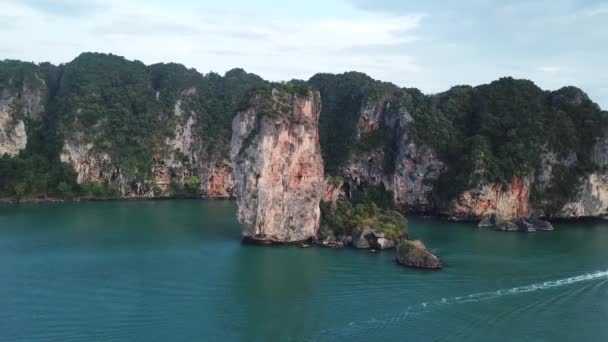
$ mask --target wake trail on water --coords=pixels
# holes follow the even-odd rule
[[[352,322],[344,328],[337,330],[326,330],[321,333],[321,337],[334,336],[342,336],[353,335],[366,330],[382,328],[382,327],[400,322],[415,316],[437,310],[443,307],[467,303],[489,300],[501,297],[533,292],[559,287],[582,282],[608,278],[608,271],[598,271],[598,272],[575,276],[558,280],[537,283],[525,286],[515,287],[508,289],[500,289],[495,291],[483,292],[462,296],[443,298],[439,300],[421,303],[416,305],[408,306],[405,311],[390,315],[384,316],[379,319],[373,318],[366,321]]]

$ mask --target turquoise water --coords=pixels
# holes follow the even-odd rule
[[[373,253],[365,251],[288,247],[272,248],[240,245],[234,201],[165,201],[157,202],[110,202],[0,206],[0,341],[279,341],[338,340],[361,341],[379,340],[440,341],[608,341],[608,224],[601,222],[556,224],[556,232],[523,234],[479,230],[472,225],[448,223],[430,219],[410,219],[410,231],[438,253],[446,262],[446,268],[438,272],[402,268],[394,263],[394,251]]]

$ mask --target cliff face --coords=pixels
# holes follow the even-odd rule
[[[6,154],[10,156],[16,156],[21,150],[25,149],[27,142],[27,137],[23,120],[19,120],[11,113],[9,108],[5,105],[0,103],[0,155]]]
[[[528,217],[530,214],[530,205],[529,201],[530,187],[530,180],[517,178],[509,184],[505,186],[498,184],[489,184],[476,189],[463,192],[454,200],[448,213],[451,218],[457,220],[477,220],[487,215],[495,214],[501,218],[510,219],[521,217]]]
[[[397,143],[397,150],[394,162],[395,164],[389,188],[393,193],[395,205],[407,211],[423,212],[428,213],[436,210],[436,205],[433,198],[434,186],[438,179],[447,168],[444,162],[438,159],[434,151],[427,146],[416,144],[411,138],[410,129],[409,125],[413,122],[411,115],[406,112],[400,116],[397,122],[399,133]]]
[[[582,177],[578,191],[572,200],[568,200],[557,213],[549,213],[549,215],[565,218],[588,217],[596,217],[608,215],[608,138],[606,136],[596,142],[593,149],[592,160],[596,166],[596,170],[586,176]]]
[[[95,183],[105,183],[118,190],[120,196],[130,198],[168,196],[174,195],[176,186],[182,186],[195,176],[201,182],[192,194],[199,193],[201,197],[212,198],[231,198],[234,194],[234,178],[229,160],[221,157],[210,156],[207,152],[205,141],[198,130],[197,113],[189,113],[183,110],[181,98],[174,103],[172,116],[177,122],[171,135],[158,143],[153,148],[153,156],[150,166],[150,177],[144,178],[131,175],[117,163],[114,162],[108,153],[96,149],[93,143],[89,142],[93,137],[82,134],[74,134],[64,141],[60,157],[61,161],[72,166],[77,174],[77,180],[78,184]],[[188,89],[182,92],[182,97],[191,97],[196,95],[196,89]]]
[[[372,188],[381,189],[392,194],[393,204],[403,211],[446,215],[457,220],[478,220],[492,214],[507,219],[532,216],[571,217],[605,215],[608,207],[606,161],[608,157],[608,145],[603,138],[598,140],[599,130],[607,128],[606,115],[579,89],[568,87],[546,93],[529,81],[505,78],[487,85],[475,87],[461,86],[437,95],[425,96],[414,89],[407,89],[380,82],[358,73],[347,73],[339,75],[320,74],[312,78],[310,82],[320,89],[324,101],[321,136],[325,156],[339,163],[328,168],[334,179],[338,176],[343,178],[342,186],[331,184],[324,199],[333,201],[345,198],[356,199],[360,192]]]
[[[0,156],[6,154],[10,156],[16,156],[20,151],[24,150],[27,144],[27,139],[25,119],[39,120],[43,114],[46,91],[46,82],[33,73],[31,80],[18,80],[14,78],[10,78],[7,80],[0,80]]]
[[[268,161],[253,158],[249,170],[260,174],[261,166],[275,163],[283,152],[282,173],[303,173],[294,179],[281,180],[289,186],[306,177],[307,165],[302,164],[300,172],[290,167],[301,152],[295,127],[304,126],[311,115],[318,119],[319,142],[327,178],[323,198],[327,201],[379,198],[403,211],[447,215],[458,220],[477,220],[492,213],[507,220],[522,216],[573,217],[608,215],[608,116],[579,89],[569,86],[556,91],[544,91],[529,81],[506,78],[478,87],[460,86],[429,97],[415,89],[401,88],[355,72],[339,75],[317,74],[306,83],[319,90],[324,110],[316,97],[309,108],[292,106],[308,96],[275,92],[249,105],[252,134],[241,138],[243,146],[256,146],[260,155],[269,154]],[[2,158],[0,196],[8,198],[94,196],[130,197],[193,196],[222,199],[236,195],[236,174],[246,178],[244,169],[234,170],[229,151],[234,114],[241,108],[241,102],[252,88],[265,82],[260,78],[236,68],[222,76],[212,73],[205,75],[176,64],[147,65],[112,55],[85,53],[63,66],[7,61],[0,61],[0,154],[11,158]],[[266,127],[266,134],[288,143],[280,149],[254,139],[262,128],[277,120],[276,133]],[[276,107],[269,111],[263,100],[270,98]],[[277,132],[280,128],[292,134],[286,138]],[[272,191],[263,196],[276,196]]]
[[[560,158],[555,153],[545,152],[541,157],[541,165],[532,177],[514,178],[509,185],[493,184],[485,185],[479,188],[466,191],[459,195],[453,202],[447,214],[451,217],[458,220],[478,220],[484,216],[495,214],[504,219],[514,219],[522,217],[537,216],[557,218],[598,217],[608,215],[608,138],[604,137],[598,140],[594,145],[592,155],[592,160],[595,170],[587,174],[571,180],[576,186],[572,194],[556,202],[549,190],[559,175],[560,170],[570,170],[576,168],[579,163],[576,154],[572,153]],[[534,186],[537,193],[536,200],[531,199],[531,194]]]
[[[233,121],[233,132],[231,146],[231,159],[234,167],[237,189],[238,219],[243,225],[243,237],[250,240],[272,242],[294,242],[307,240],[313,238],[319,229],[320,211],[319,204],[325,188],[323,165],[320,150],[318,130],[318,120],[321,107],[319,93],[309,92],[305,95],[292,93],[274,88],[269,94],[255,96],[248,109],[237,114]]]
[[[552,214],[555,217],[566,218],[589,217],[598,217],[608,215],[608,174],[597,173],[593,173],[584,179],[580,191],[574,200],[566,203],[558,213]]]
[[[344,180],[342,190],[348,198],[353,192],[370,186],[379,187],[391,194],[393,202],[399,209],[410,212],[431,213],[437,208],[433,198],[434,185],[446,168],[445,164],[439,160],[433,150],[427,146],[418,144],[411,138],[411,127],[414,120],[405,107],[393,112],[390,107],[395,105],[390,97],[386,97],[373,104],[366,104],[361,107],[361,114],[357,126],[356,144],[362,144],[368,136],[378,135],[389,140],[376,143],[370,148],[355,151],[346,162],[342,170]]]
[[[235,184],[229,156],[229,147],[232,118],[240,101],[248,90],[263,79],[235,68],[222,76],[212,73],[205,75],[176,64],[158,64],[149,66],[114,55],[84,53],[71,62],[60,66],[45,64],[38,65],[16,61],[0,61],[0,155],[6,154],[15,158],[5,161],[6,174],[0,176],[9,179],[0,189],[0,197],[71,197],[76,196],[140,198],[174,196],[229,198],[233,196]],[[28,156],[17,156],[28,145]],[[47,186],[43,178],[48,176],[52,183]]]

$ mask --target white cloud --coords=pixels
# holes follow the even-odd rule
[[[539,71],[547,73],[555,73],[559,72],[563,70],[563,68],[559,66],[542,66],[538,68]]]
[[[580,12],[581,15],[588,17],[593,17],[601,15],[608,15],[608,5],[601,5],[594,8],[588,9],[586,9]]]

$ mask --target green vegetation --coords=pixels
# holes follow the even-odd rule
[[[330,175],[340,175],[340,169],[350,157],[357,145],[356,140],[357,126],[360,117],[362,104],[375,104],[398,88],[392,84],[375,81],[365,74],[354,72],[350,72],[341,75],[325,74],[317,74],[310,79],[309,83],[321,92],[322,102],[322,110],[319,122],[319,130],[322,153],[325,164],[325,172]],[[377,136],[370,139],[369,144],[363,143],[358,148],[364,150],[369,149],[377,140]]]
[[[192,198],[200,196],[201,192],[200,185],[201,187],[201,181],[199,177],[195,176],[191,176],[191,177],[187,179],[182,183],[175,182],[175,181],[170,184],[170,189],[171,195],[177,197],[181,197]]]
[[[200,193],[200,191],[201,181],[199,177],[193,176],[186,181],[185,186],[188,192],[194,195],[196,195]]]
[[[243,97],[238,107],[238,110],[245,110],[254,105],[257,109],[257,113],[260,117],[275,118],[284,117],[292,122],[296,122],[300,119],[294,116],[293,107],[294,96],[308,96],[314,89],[304,81],[294,80],[287,82],[273,83],[269,82],[265,82],[257,84],[249,90],[248,95]],[[259,120],[256,124],[245,138],[238,153],[242,154],[251,144],[259,133]],[[273,97],[273,90],[277,90]]]
[[[555,92],[545,92],[529,81],[504,78],[490,84],[477,87],[457,87],[431,98],[430,109],[423,115],[415,115],[414,138],[432,147],[449,166],[449,170],[440,181],[439,192],[446,199],[469,187],[492,182],[507,184],[515,177],[524,177],[539,167],[542,154],[552,150],[560,160],[571,154],[576,155],[576,163],[565,171],[556,166],[555,181],[544,194],[533,194],[533,198],[549,197],[555,200],[572,196],[578,189],[578,179],[595,168],[592,159],[593,145],[608,126],[608,116],[581,91],[575,88],[564,88]]]
[[[16,158],[11,158],[7,156],[0,157],[0,178],[3,180],[0,183],[0,197],[28,198],[31,197],[45,197],[49,196],[56,197],[72,197],[78,193],[78,188],[75,182],[76,177],[74,171],[68,166],[57,161],[49,159],[39,154],[33,155],[26,155]]]
[[[2,61],[0,65],[0,93],[16,98],[10,111],[14,114],[16,119],[25,120],[28,140],[26,148],[16,157],[12,158],[7,155],[0,156],[0,197],[19,198],[44,197],[70,197],[80,194],[80,189],[76,183],[76,175],[73,169],[59,160],[59,152],[62,147],[56,131],[56,124],[51,119],[35,120],[28,117],[33,114],[25,111],[25,96],[34,92],[46,93],[45,84],[51,85],[55,82],[57,71],[50,64],[45,63],[38,66],[34,64],[15,61]]]
[[[101,198],[115,198],[120,196],[119,191],[106,181],[107,182],[99,183],[94,182],[90,183],[85,183],[81,185],[81,195],[86,197]]]
[[[260,116],[265,116],[271,118],[276,118],[280,116],[291,115],[293,106],[293,96],[307,96],[315,89],[304,81],[297,80],[293,80],[288,82],[265,82],[259,83],[252,87],[242,99],[238,107],[239,110],[244,110],[253,105],[257,106],[258,110]],[[277,91],[273,97],[273,90]]]
[[[387,238],[393,240],[399,240],[407,228],[407,220],[398,212],[390,210],[381,210],[373,203],[361,203],[354,206],[351,202],[345,201],[338,201],[333,209],[330,203],[325,202],[321,203],[322,221],[323,222],[321,234],[324,238],[330,235],[352,235],[356,236],[360,235],[365,228],[368,227],[380,233],[384,233]]]
[[[329,176],[327,179],[329,184],[335,187],[337,187],[341,186],[344,180],[343,177],[339,176]]]
[[[243,141],[241,147],[239,151],[239,155],[241,155],[251,144],[259,132],[259,126],[256,124],[252,129],[247,136]]]
[[[212,73],[203,76],[196,71],[177,64],[158,64],[147,67],[139,61],[132,62],[118,56],[99,54],[83,54],[65,66],[56,105],[61,112],[64,126],[71,127],[71,131],[95,130],[94,142],[97,149],[109,153],[113,160],[133,178],[149,179],[154,148],[171,136],[176,125],[185,123],[190,115],[194,115],[199,133],[205,140],[209,155],[227,157],[231,130],[231,122],[237,105],[250,88],[263,81],[258,77],[237,69],[229,71],[225,77]],[[182,106],[175,106],[179,100]]]
[[[385,190],[384,186],[366,186],[361,189],[352,191],[351,197],[351,201],[356,204],[367,204],[372,203],[383,209],[390,209],[394,207],[393,202],[393,193],[389,191]]]

